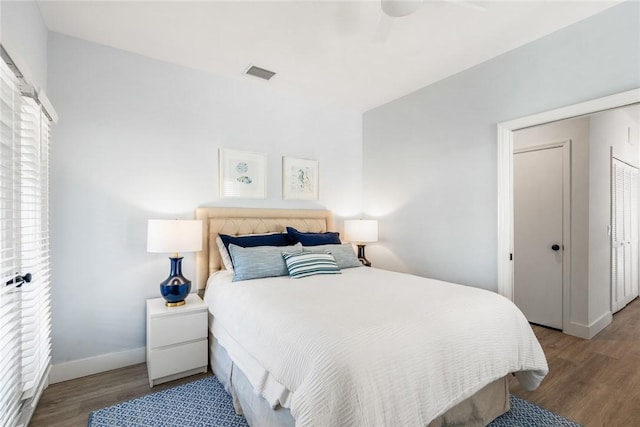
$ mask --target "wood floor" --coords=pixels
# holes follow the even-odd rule
[[[566,335],[557,331],[537,326],[532,327],[543,348],[549,364],[550,372],[538,389],[532,392],[528,392],[522,389],[515,378],[510,379],[511,392],[516,395],[547,409],[588,427],[597,426],[625,427],[640,426],[640,300],[636,299],[616,315],[611,325],[590,340],[585,340]]]
[[[534,331],[543,346],[551,371],[537,391],[525,392],[513,377],[510,381],[512,393],[588,427],[623,427],[640,426],[640,300],[636,299],[624,309],[615,315],[612,324],[591,340],[584,340],[566,335],[554,330],[534,326]],[[145,364],[133,366],[70,381],[51,385],[44,393],[29,426],[62,427],[86,426],[89,412],[116,403],[197,379],[210,374],[203,374],[149,388]]]
[[[89,412],[127,400],[139,397],[211,375],[211,373],[194,375],[187,378],[149,387],[146,364],[145,363],[51,385],[44,392],[29,425],[31,427],[64,427],[87,426]]]

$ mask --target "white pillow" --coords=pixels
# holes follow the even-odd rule
[[[221,258],[223,264],[225,269],[234,272],[233,264],[229,253],[222,240],[219,234],[216,238],[216,243],[218,247]]]

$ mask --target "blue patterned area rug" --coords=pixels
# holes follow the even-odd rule
[[[112,406],[89,413],[88,427],[136,427],[140,426],[167,427],[189,426],[214,427],[249,427],[244,417],[236,414],[230,397],[216,378],[212,376]],[[581,427],[579,425],[526,401],[511,395],[511,410],[494,420],[489,427]]]
[[[510,400],[511,410],[497,418],[489,424],[489,427],[583,427],[580,425],[527,401],[514,396],[510,394]]]

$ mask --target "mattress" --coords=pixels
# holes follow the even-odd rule
[[[212,317],[212,332],[244,374],[256,394],[264,398],[270,406],[288,408],[299,426],[314,425],[425,425],[454,406],[510,372],[515,372],[524,387],[530,389],[536,388],[548,370],[542,350],[521,312],[509,300],[487,291],[414,276],[367,268],[352,268],[332,277],[314,276],[298,280],[285,277],[232,282],[232,273],[221,272],[211,277],[205,295]]]

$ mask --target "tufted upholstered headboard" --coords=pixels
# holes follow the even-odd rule
[[[196,253],[196,285],[198,291],[204,291],[208,277],[214,272],[224,268],[221,261],[216,241],[217,235],[221,233],[231,235],[258,234],[274,232],[285,232],[288,225],[304,232],[324,232],[333,230],[333,221],[332,212],[325,210],[299,210],[277,209],[230,208],[214,207],[202,207],[196,209],[196,219],[203,219],[203,243],[201,252]]]

